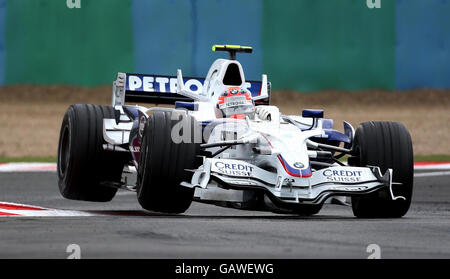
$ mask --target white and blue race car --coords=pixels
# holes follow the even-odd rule
[[[180,69],[175,76],[168,76],[118,73],[113,85],[112,106],[80,104],[70,106],[63,119],[58,148],[57,174],[60,192],[65,198],[90,201],[110,201],[119,189],[135,191],[140,205],[147,210],[168,213],[184,213],[194,201],[236,208],[311,215],[318,213],[326,201],[336,197],[350,197],[354,216],[391,218],[404,216],[410,207],[413,185],[413,152],[411,138],[403,124],[392,122],[363,122],[355,131],[349,123],[344,122],[344,133],[335,130],[332,119],[326,119],[322,110],[304,109],[300,115],[283,115],[276,106],[270,105],[271,85],[264,74],[261,81],[246,81],[242,66],[236,59],[237,52],[252,53],[252,47],[229,45],[214,45],[213,51],[229,51],[230,59],[218,59],[213,63],[204,79],[183,77]],[[143,106],[125,104],[129,102],[167,104],[148,108]],[[136,183],[131,183],[129,178],[131,172],[136,172]]]

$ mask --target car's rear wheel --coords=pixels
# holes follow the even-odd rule
[[[190,130],[190,140],[180,142],[172,138],[172,129],[180,122],[177,117],[172,118],[172,112],[165,112],[157,111],[150,115],[144,128],[138,169],[137,190],[138,201],[143,208],[148,210],[167,213],[184,213],[189,207],[193,198],[194,190],[180,185],[182,181],[190,182],[192,175],[187,169],[196,169],[201,163],[201,158],[198,157],[200,144],[192,137],[197,133],[196,129],[201,129],[193,117],[186,115],[182,116],[183,125],[176,127],[182,127],[179,132],[183,134]]]
[[[392,200],[389,189],[385,189],[378,191],[367,196],[356,196],[352,197],[352,206],[353,212],[356,217],[369,218],[381,217],[382,218],[398,218],[404,216],[407,212],[411,203],[413,188],[413,151],[411,138],[409,133],[403,124],[394,122],[365,122],[360,125],[356,131],[354,140],[353,155],[349,159],[349,164],[356,166],[378,166],[383,174],[389,168],[393,169],[393,175],[392,182],[401,184],[393,184],[393,192],[395,196],[403,196],[406,200],[400,199]]]
[[[86,104],[78,104],[69,106],[63,119],[61,127],[58,148],[57,172],[59,189],[63,197],[68,199],[90,201],[97,201],[102,202],[109,201],[115,196],[117,189],[101,185],[103,182],[120,182],[122,171],[128,154],[105,151],[103,148],[104,141],[103,136],[103,118],[114,118],[114,110],[112,107]]]

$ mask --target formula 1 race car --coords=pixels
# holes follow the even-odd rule
[[[300,115],[283,115],[276,106],[270,105],[271,85],[264,74],[261,81],[246,81],[242,66],[236,59],[236,53],[252,53],[252,47],[229,45],[214,45],[212,51],[227,51],[230,59],[218,59],[213,63],[204,79],[183,77],[181,70],[177,70],[177,76],[168,76],[118,73],[113,85],[112,106],[80,104],[70,106],[63,119],[59,138],[57,170],[59,189],[64,198],[89,201],[110,201],[119,189],[135,191],[140,205],[147,210],[168,213],[184,213],[193,200],[223,206],[243,209],[312,215],[319,212],[325,201],[333,197],[350,197],[355,217],[373,217],[392,218],[405,216],[410,206],[413,184],[413,153],[411,137],[403,124],[392,122],[363,122],[356,130],[347,122],[343,123],[344,133],[334,129],[333,120],[324,118],[323,110],[304,109]],[[136,105],[126,105],[125,102],[166,104],[175,106],[156,106],[148,108]],[[134,171],[136,182],[130,180]]]

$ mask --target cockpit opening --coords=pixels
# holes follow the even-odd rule
[[[238,86],[242,84],[242,80],[240,71],[238,65],[234,63],[230,63],[228,66],[223,79],[223,84],[229,86]]]

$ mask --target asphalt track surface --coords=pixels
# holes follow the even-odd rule
[[[416,173],[412,207],[406,216],[400,219],[354,219],[350,207],[326,204],[320,213],[313,217],[304,217],[231,209],[196,203],[183,215],[165,215],[146,212],[141,209],[134,193],[121,191],[111,203],[94,203],[66,200],[59,195],[55,172],[37,173],[0,173],[0,201],[14,202],[61,209],[84,210],[93,210],[109,216],[57,217],[0,217],[0,258],[68,258],[66,249],[69,244],[79,244],[82,258],[356,258],[365,259],[371,254],[366,251],[368,244],[379,244],[382,258],[450,258],[450,172],[441,172],[431,175],[421,176],[421,172]]]

